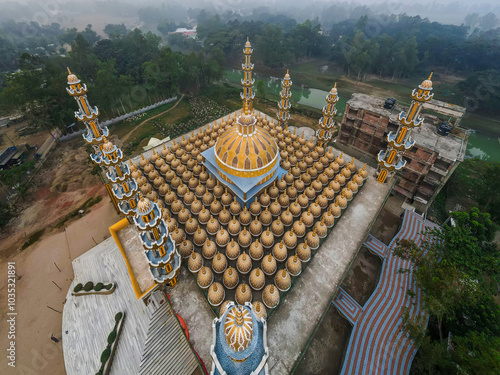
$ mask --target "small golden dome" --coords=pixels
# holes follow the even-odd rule
[[[284,225],[281,221],[280,217],[278,215],[278,218],[272,222],[271,226],[271,230],[275,236],[279,237],[280,236],[284,233]]]
[[[207,239],[207,234],[205,230],[198,225],[197,229],[194,234],[193,236],[194,244],[198,246],[203,246],[203,245]]]
[[[241,230],[241,225],[239,221],[237,220],[235,216],[233,216],[233,218],[228,224],[228,232],[233,236],[237,236]]]
[[[277,187],[280,192],[284,192],[288,185],[283,176],[282,176],[280,180],[277,181]]]
[[[281,214],[282,207],[277,198],[269,207],[269,210],[274,218]]]
[[[193,250],[193,245],[191,241],[184,239],[184,240],[178,247],[179,254],[180,254],[182,258],[186,258],[190,256]]]
[[[196,197],[200,198],[204,197],[205,192],[206,194],[206,189],[205,185],[201,184],[201,183],[198,179],[198,184],[195,189],[195,193]],[[207,198],[208,200],[208,197]]]
[[[226,247],[226,255],[228,259],[232,260],[236,260],[240,254],[240,247],[238,243],[233,239],[231,239],[231,240]]]
[[[336,218],[340,217],[341,213],[341,209],[336,200],[334,203],[330,204],[329,208],[328,208],[332,213],[335,218]]]
[[[358,174],[360,174],[365,181],[368,176],[368,172],[366,170],[366,164],[367,166],[366,162],[363,167],[363,168],[358,170]]]
[[[316,234],[316,229],[313,229],[313,231],[310,231],[306,236],[306,241],[311,250],[315,250],[319,247],[320,241],[320,239],[317,233]]]
[[[323,190],[323,186],[322,182],[318,179],[317,179],[313,181],[310,187],[312,187],[314,189],[315,193],[315,195],[322,191]]]
[[[221,201],[224,206],[229,206],[233,201],[233,196],[229,193],[227,188],[225,188],[225,191],[223,195],[222,193]]]
[[[289,290],[291,286],[291,277],[289,273],[286,269],[282,269],[276,273],[275,280],[275,284],[278,290],[282,292],[285,292]]]
[[[238,238],[239,245],[245,248],[249,246],[250,245],[252,240],[251,233],[245,228],[239,233]]]
[[[259,217],[260,222],[264,225],[269,225],[272,221],[272,215],[266,206],[266,209],[263,211],[262,212]]]
[[[184,195],[183,199],[184,203],[188,206],[194,201],[195,197],[195,196],[192,192],[188,190]]]
[[[264,287],[265,283],[265,274],[258,268],[256,268],[251,271],[249,279],[249,283],[252,289],[256,290],[257,291],[261,290]]]
[[[348,200],[346,201],[351,201],[353,197],[353,192],[348,188],[344,188],[343,190],[342,188],[341,195],[343,196]]]
[[[315,219],[319,217],[321,215],[322,209],[320,205],[319,205],[317,201],[310,205],[309,209],[311,213]]]
[[[335,193],[337,193],[339,192],[341,187],[339,182],[338,182],[336,178],[335,180],[330,182],[329,186],[332,188]]]
[[[247,209],[245,205],[243,211],[240,212],[239,216],[239,220],[242,225],[248,225],[252,220],[252,216],[251,214]]]
[[[198,273],[197,280],[198,284],[201,288],[206,289],[212,284],[214,277],[214,276],[211,269],[205,266],[203,266]]]
[[[225,255],[219,252],[218,251],[212,260],[212,268],[215,273],[220,274],[224,272],[227,267],[227,260]]]
[[[194,218],[189,214],[189,217],[185,224],[185,230],[187,234],[192,235],[195,233],[199,225],[197,220]]]
[[[219,316],[222,317],[227,310],[229,303],[234,303],[234,302],[230,300],[226,300],[220,305],[219,312]]]
[[[235,196],[234,199],[231,203],[229,207],[229,211],[230,211],[232,215],[238,215],[241,211],[242,208],[240,202],[238,201],[237,200]]]
[[[283,237],[283,241],[285,245],[288,249],[292,249],[296,247],[297,243],[297,237],[295,233],[294,232],[293,227],[290,231],[286,232],[284,236]]]
[[[313,186],[308,186],[304,191],[303,195],[304,193],[307,196],[308,200],[314,200],[316,196],[316,191]]]
[[[308,262],[311,258],[311,250],[309,246],[308,246],[306,242],[304,242],[298,246],[296,250],[296,254],[301,261],[304,262]]]
[[[343,190],[341,194],[342,195],[337,196],[335,200],[335,201],[341,209],[345,209],[347,205],[347,199],[344,194],[346,193]]]
[[[345,163],[344,159],[343,158],[343,152],[341,152],[341,154],[335,159],[335,163],[336,163],[341,167],[343,167]]]
[[[251,259],[244,251],[238,258],[236,263],[236,267],[241,274],[247,274],[252,268],[252,264]]]
[[[204,166],[202,166],[202,171],[199,176],[200,181],[205,182],[208,180],[209,176],[208,171],[207,173]]]
[[[137,213],[140,215],[147,215],[153,209],[153,205],[151,201],[149,199],[142,196],[140,196],[140,198],[137,204]]]
[[[290,205],[286,210],[281,213],[281,221],[284,226],[288,226],[292,224],[293,222],[293,215],[290,210]],[[275,234],[277,233],[273,231]]]
[[[185,238],[185,234],[183,229],[176,227],[175,230],[170,233],[172,239],[175,243],[176,244],[181,243]]]
[[[331,187],[331,183],[330,185],[326,187],[323,191],[322,197],[320,201],[317,202],[323,207],[324,201],[325,199],[327,203],[326,203],[327,205],[329,200],[330,202],[335,196],[335,192],[333,188]],[[324,196],[324,200],[323,198]]]
[[[223,206],[222,205],[217,199],[214,199],[210,205],[210,212],[214,215],[218,215],[221,211]]]
[[[201,224],[205,225],[209,221],[211,216],[210,211],[203,207],[201,211],[199,212],[198,216],[198,220]]]
[[[206,226],[206,231],[207,229],[208,234],[212,235],[216,235],[220,227],[218,220],[211,216],[210,220],[209,221]]]
[[[217,232],[215,242],[216,242],[218,246],[223,247],[227,245],[229,241],[230,237],[228,232],[224,229],[222,228]]]
[[[262,319],[266,319],[267,315],[267,312],[265,307],[263,303],[259,301],[254,301],[252,304],[253,310],[257,317]]]
[[[214,198],[213,194],[211,192],[207,191],[203,194],[202,200],[204,205],[207,206],[208,206],[213,202]]]
[[[202,256],[198,253],[194,252],[193,251],[189,257],[188,264],[188,266],[189,270],[193,273],[198,273],[203,265],[203,261]]]
[[[260,241],[265,248],[271,248],[274,244],[274,234],[269,230],[269,226],[266,231],[264,231],[261,235]]]
[[[358,185],[358,187],[362,186],[364,182],[363,176],[358,173],[359,174],[357,174],[353,177],[352,181]]]
[[[251,245],[249,249],[249,254],[252,260],[257,261],[261,260],[264,254],[264,252],[262,244],[257,240],[255,240]]]
[[[268,284],[264,289],[262,295],[264,305],[268,308],[271,309],[275,308],[279,303],[280,298],[278,289],[272,284]]]
[[[182,197],[187,193],[188,189],[187,185],[181,182],[179,186],[177,188],[177,193],[178,197]]]
[[[186,169],[185,165],[181,164],[176,168],[176,172],[177,176],[181,177],[182,175],[186,170]]]
[[[228,289],[233,289],[238,285],[239,281],[239,276],[237,270],[232,267],[228,267],[224,272],[223,278],[223,282],[224,286]]]
[[[344,186],[346,181],[346,179],[344,175],[340,173],[336,175],[335,180],[335,181],[339,183],[340,186]]]
[[[222,185],[221,186],[219,182],[217,179],[217,184],[214,186],[213,191],[214,196],[218,198],[221,198],[224,192],[224,189]],[[222,203],[222,198],[221,201]]]
[[[312,213],[310,207],[307,212],[306,210],[303,214],[302,212],[301,218],[305,226],[308,228],[312,226],[314,222],[314,217]]]
[[[261,265],[261,267],[263,271],[266,275],[273,275],[276,271],[277,265],[276,260],[270,253],[263,258]]]
[[[428,79],[424,80],[419,87],[420,88],[424,90],[432,90],[432,83],[431,79],[432,77],[432,73],[431,73]],[[69,83],[69,78],[68,81]]]
[[[167,214],[167,218],[165,219],[165,223],[168,227],[169,233],[170,233],[175,230],[175,229],[177,226],[177,220],[174,218],[170,217],[170,214]]]
[[[299,220],[294,222],[293,227],[294,232],[298,238],[300,238],[304,236],[306,231],[306,226],[304,225],[302,217]]]
[[[198,200],[195,198],[191,204],[190,209],[191,213],[196,215],[202,210],[203,206],[202,202]]]
[[[202,250],[203,257],[204,257],[207,259],[212,259],[215,255],[217,250],[216,247],[215,243],[209,239],[208,239],[203,243]]]
[[[280,205],[280,210],[281,212],[281,207],[286,207],[289,205],[290,201],[290,199],[285,190],[278,198],[278,202]]]
[[[167,154],[165,156],[165,160],[167,164],[172,164],[170,163],[174,160],[175,156],[170,150],[169,148],[167,151]]]
[[[258,236],[261,235],[262,231],[262,225],[261,221],[258,220],[256,216],[255,218],[251,223],[249,227],[249,229],[250,233],[254,236]]]
[[[300,205],[297,201],[295,201],[288,207],[290,211],[290,212],[294,218],[299,217],[302,211],[302,207]],[[283,221],[283,218],[282,219]]]
[[[328,228],[329,228],[333,227],[335,220],[335,218],[331,210],[329,210],[322,214],[322,220]]]
[[[273,184],[273,185],[268,191],[269,196],[273,199],[277,198],[279,196],[280,192],[276,185],[276,180]]]
[[[281,262],[285,261],[287,256],[287,249],[282,240],[281,242],[274,245],[272,252],[272,254],[276,260],[276,261]]]
[[[171,144],[170,149],[172,152],[176,152],[180,147],[179,144],[176,143],[174,138],[172,145]]]
[[[320,221],[316,222],[314,226],[314,229],[319,237],[320,238],[325,238],[328,232],[328,228],[323,220]]]
[[[174,171],[172,170],[170,170],[165,173],[165,179],[167,182],[171,182],[176,176]]]
[[[300,274],[302,270],[302,265],[300,260],[297,255],[295,255],[289,257],[286,263],[286,268],[290,275],[295,277],[299,275],[301,275]]]
[[[251,203],[249,209],[252,214],[256,216],[260,214],[261,212],[261,205],[258,201],[258,199],[256,196],[254,202]]]
[[[187,184],[189,180],[193,177],[193,173],[190,171],[187,170],[182,173],[182,177],[183,182]]]
[[[347,183],[347,189],[349,189],[352,193],[356,193],[358,191],[358,187],[357,183],[352,180]]]
[[[181,163],[180,160],[174,157],[170,163],[171,167],[171,169],[175,172],[178,166],[182,164]]]
[[[267,189],[260,195],[259,200],[259,202],[262,207],[268,207],[271,202],[271,198],[269,194],[267,193]]]
[[[348,167],[344,167],[341,172],[341,173],[346,179],[346,180],[350,178],[352,173],[351,172],[349,168]]]
[[[209,287],[208,294],[208,299],[209,303],[213,306],[219,306],[223,301],[225,297],[225,292],[223,287],[220,283],[216,282]]]
[[[231,219],[231,215],[229,211],[224,207],[222,211],[219,214],[219,222],[223,225],[224,225],[228,224]]]
[[[289,186],[284,194],[285,194],[292,200],[296,198],[298,194],[298,191],[294,185],[290,185],[292,186]],[[282,203],[280,202],[282,206],[287,206]]]
[[[196,163],[193,167],[193,175],[197,177],[199,176],[202,171],[202,167],[199,163],[198,165],[198,162],[196,159]]]
[[[213,190],[216,185],[217,182],[216,179],[212,178],[211,174],[208,179],[205,181],[207,189],[212,190]]]
[[[239,285],[238,284],[235,295],[236,302],[241,305],[243,305],[247,302],[251,303],[252,299],[252,290],[247,284],[243,283]]]
[[[306,155],[303,160],[304,160],[308,167],[310,167],[314,164],[314,160],[310,154],[304,151],[305,154]],[[304,148],[302,149],[304,150]]]

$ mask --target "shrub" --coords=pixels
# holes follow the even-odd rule
[[[83,289],[83,285],[80,283],[78,284],[74,287],[74,292],[76,293],[82,290]]]
[[[110,348],[106,348],[102,353],[100,359],[103,364],[109,359],[111,352]]]
[[[91,281],[87,282],[83,288],[84,290],[88,292],[92,290],[94,286],[93,282],[89,282]]]
[[[112,288],[113,284],[111,283],[106,285],[103,287],[107,290],[110,290]]]
[[[110,345],[115,341],[117,334],[117,332],[115,328],[108,336],[108,339],[107,340]]]
[[[95,291],[99,291],[103,289],[104,285],[104,284],[100,282],[96,284],[94,288]]]
[[[116,314],[115,317],[115,321],[118,322],[120,321],[123,315],[123,314],[124,313],[120,312]]]

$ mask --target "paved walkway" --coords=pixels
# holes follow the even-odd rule
[[[397,245],[398,240],[405,239],[412,239],[418,246],[424,237],[421,233],[427,228],[437,228],[435,224],[425,220],[419,215],[410,211],[406,211],[400,231],[393,239],[385,251],[380,247],[381,242],[372,236],[368,237],[364,244],[376,253],[386,257],[383,265],[379,283],[373,294],[360,311],[355,309],[345,291],[340,290],[333,302],[340,312],[344,316],[354,325],[345,356],[341,374],[352,375],[358,374],[383,375],[393,375],[408,374],[417,348],[414,343],[402,329],[402,315],[406,309],[413,319],[420,317],[427,320],[427,316],[422,308],[421,290],[416,286],[416,281],[409,272],[402,273],[398,270],[412,267],[410,261],[401,259],[393,254],[393,250]],[[408,289],[414,293],[414,298],[408,295]]]

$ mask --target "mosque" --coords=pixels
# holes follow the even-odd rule
[[[136,296],[146,302],[155,290],[175,290],[183,263],[196,282],[214,314],[210,352],[212,363],[211,374],[268,374],[267,321],[300,278],[323,243],[370,178],[366,164],[356,166],[354,158],[349,162],[329,145],[334,127],[335,106],[340,98],[335,84],[326,98],[318,129],[307,138],[288,125],[292,82],[288,70],[283,79],[276,120],[253,108],[252,48],[248,39],[244,47],[242,109],[182,138],[180,142],[173,140],[170,146],[152,150],[150,157],[140,156],[137,162],[125,161],[121,149],[108,140],[110,131],[98,122],[98,107],[91,107],[87,99],[87,86],[69,71],[67,92],[77,100],[79,110],[74,114],[86,127],[85,142],[92,146],[91,160],[100,166],[106,177],[106,186],[114,204],[126,218],[123,225],[133,224],[136,228],[144,256],[138,262],[147,267],[153,282],[142,294],[119,240],[115,239],[125,258]],[[389,142],[391,148],[387,153],[381,152],[378,160],[382,166],[378,179],[382,183],[390,170],[400,168],[391,153],[412,145],[403,127]],[[404,127],[418,126],[418,107],[412,110],[402,123]],[[430,92],[423,87],[415,96],[415,100],[425,100]]]

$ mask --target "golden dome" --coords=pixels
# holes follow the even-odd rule
[[[358,187],[363,185],[364,181],[364,180],[361,174],[360,175],[359,172],[352,178],[352,181],[358,185]]]
[[[432,73],[431,73],[428,79],[424,80],[419,87],[420,88],[426,90],[432,90],[432,83],[431,79],[432,77]],[[69,83],[69,79],[68,77],[68,81]]]
[[[289,206],[289,208],[290,212],[294,218],[300,216],[301,212],[302,212],[302,208],[298,202],[296,201]],[[283,221],[283,216],[282,219]]]
[[[219,316],[223,316],[226,311],[228,307],[229,303],[234,303],[234,302],[230,300],[226,300],[220,305],[219,310]]]
[[[249,209],[252,214],[256,216],[260,214],[261,212],[261,205],[258,201],[258,199],[256,196],[254,202],[252,202]]]
[[[214,278],[214,276],[211,269],[205,266],[203,266],[198,273],[197,281],[199,286],[204,289],[208,288],[212,283]]]
[[[297,244],[297,237],[295,233],[294,232],[293,227],[290,231],[286,232],[284,236],[283,237],[283,241],[285,245],[288,249],[294,249]]]
[[[189,270],[193,273],[197,273],[201,268],[203,265],[203,261],[202,257],[199,253],[193,252],[192,252],[188,260],[188,266]]]
[[[228,224],[228,232],[233,236],[234,236],[238,235],[241,229],[241,225],[239,221],[237,220],[235,216],[233,216],[233,218]]]
[[[290,211],[290,206],[286,208],[288,209],[287,210],[282,212],[280,217],[283,225],[288,226],[292,224],[293,222],[293,216],[291,212]],[[273,223],[274,225],[274,222]]]
[[[297,255],[295,255],[289,257],[286,263],[286,268],[290,275],[295,277],[299,275],[301,272],[302,265],[300,260]]]
[[[347,198],[343,195],[345,194],[343,190],[341,194],[342,195],[337,196],[335,200],[335,202],[339,205],[341,209],[345,209],[347,205]]]
[[[314,200],[316,196],[316,190],[312,187],[314,186],[308,186],[304,191],[305,196],[309,199],[307,200]],[[300,201],[299,202],[300,204]]]
[[[214,215],[218,215],[222,209],[222,204],[216,199],[214,199],[210,205],[210,212]]]
[[[280,180],[277,181],[277,187],[280,192],[282,192],[286,189],[288,185],[283,176],[282,176]]]
[[[312,187],[315,191],[315,193],[318,193],[323,190],[323,184],[318,178],[313,181],[311,185]],[[312,199],[314,199],[313,197]]]
[[[254,268],[250,274],[249,281],[249,283],[252,288],[253,289],[257,291],[261,290],[264,287],[265,283],[265,275],[260,268]]]
[[[270,309],[275,308],[279,303],[280,298],[278,289],[272,284],[268,284],[264,289],[262,294],[263,302],[266,307]]]
[[[293,227],[294,232],[298,238],[300,238],[304,236],[306,231],[306,227],[303,222],[302,217],[299,220],[294,222]]]
[[[253,319],[248,309],[242,306],[231,306],[228,311],[224,323],[224,330],[226,338],[226,341],[229,347],[236,352],[240,352],[246,349],[252,341],[253,335]]]
[[[243,283],[239,285],[238,286],[235,295],[236,302],[241,305],[244,305],[246,301],[247,302],[251,302],[252,300],[252,293],[251,289],[247,284]]]
[[[220,283],[216,282],[209,287],[208,294],[208,299],[209,303],[213,306],[219,306],[223,301],[225,296],[225,292],[223,287]]]
[[[270,202],[271,202],[271,198],[269,194],[267,192],[267,188],[259,197],[259,202],[261,206],[265,207],[269,206]]]
[[[323,214],[321,220],[324,221],[325,225],[329,228],[333,227],[335,220],[335,218],[331,210],[329,210],[324,213]]]
[[[224,286],[228,289],[234,289],[238,284],[239,280],[239,276],[237,270],[232,267],[228,267],[225,271],[223,277],[223,282]]]
[[[308,211],[303,212],[301,217],[302,221],[307,228],[313,225],[314,221],[314,217],[311,212],[309,208]]]
[[[298,191],[294,183],[293,185],[289,186],[285,192],[288,197],[293,200],[294,199],[297,197],[298,193]],[[283,207],[283,203],[280,202],[282,205]]]
[[[345,163],[344,159],[343,158],[343,152],[341,152],[341,154],[335,159],[335,163],[339,165],[341,167],[343,167]]]
[[[249,230],[252,235],[257,236],[261,235],[262,231],[262,225],[261,221],[258,220],[256,216],[255,218],[251,223],[249,227]]]
[[[259,318],[266,319],[267,315],[267,313],[266,309],[264,305],[261,301],[254,301],[252,304],[253,310],[257,317]]]
[[[251,271],[252,265],[251,258],[244,252],[237,259],[236,267],[241,274],[246,274]]]
[[[353,181],[354,179],[353,177],[353,180],[352,180],[347,183],[347,188],[354,193],[356,193],[358,190],[358,185],[357,183]]]
[[[224,207],[222,211],[219,214],[219,221],[222,225],[226,225],[231,219],[231,215],[229,211]]]
[[[286,192],[285,190],[278,198],[278,201],[281,207],[287,207],[289,204],[290,200]]]
[[[320,243],[320,239],[316,231],[316,229],[313,229],[313,231],[310,231],[306,236],[306,241],[308,245],[312,250],[316,250],[318,248]]]
[[[271,212],[272,216],[276,217],[277,216],[281,214],[281,206],[279,202],[278,201],[278,197],[269,207],[269,211]]]
[[[282,269],[276,273],[275,280],[275,284],[279,291],[284,292],[288,291],[290,289],[291,285],[291,277],[289,273],[286,269]]]
[[[209,239],[207,239],[204,243],[202,247],[202,252],[203,256],[207,259],[212,259],[215,255],[217,250],[214,242]]]
[[[193,176],[192,172],[190,171],[185,171],[183,172],[181,177],[184,183],[188,183],[188,182]]]
[[[229,193],[227,188],[225,188],[225,191],[223,195],[222,193],[221,200],[222,204],[225,206],[229,206],[233,201],[233,196]]]
[[[224,192],[224,189],[222,185],[221,186],[219,182],[217,179],[217,184],[214,186],[213,191],[214,196],[218,198],[221,198]],[[221,200],[222,202],[222,199]]]
[[[218,139],[215,145],[215,151],[216,161],[218,165],[222,170],[231,175],[241,177],[258,177],[270,171],[274,166],[278,159],[278,148],[276,142],[268,132],[256,125],[257,120],[254,116],[246,114],[238,118],[236,124],[225,131]]]
[[[212,268],[215,273],[220,274],[224,272],[227,267],[227,260],[225,255],[219,252],[218,252],[212,260]]]
[[[225,229],[221,228],[217,233],[216,238],[215,240],[218,246],[223,247],[227,245],[229,241],[230,237],[228,233]]]
[[[245,248],[251,244],[252,238],[251,233],[245,228],[239,233],[238,237],[238,241],[241,246]]]
[[[211,174],[208,179],[207,179],[205,183],[208,190],[213,190],[216,185],[217,182],[216,179],[212,178]]]
[[[278,262],[282,262],[286,260],[287,256],[287,249],[282,240],[281,242],[274,245],[272,252],[272,254],[274,257]]]
[[[363,168],[358,170],[358,174],[360,174],[364,180],[368,177],[368,172],[366,170],[366,164],[367,166],[366,162],[363,167]]]
[[[176,198],[172,203],[171,205],[171,209],[172,213],[177,214],[179,213],[184,206],[182,202]]]
[[[202,198],[206,192],[206,188],[198,179],[198,186],[196,186],[195,190],[195,194],[197,196],[195,197]]]
[[[183,229],[176,227],[174,231],[172,231],[170,235],[173,241],[177,244],[183,241],[185,237],[185,234]]]
[[[194,165],[193,170],[193,175],[195,176],[199,176],[202,170],[202,166],[199,164],[198,163],[197,159],[196,162],[197,164]]]
[[[309,246],[308,246],[306,242],[304,242],[298,246],[296,250],[296,254],[302,262],[307,262],[310,260],[311,256],[311,250]]]
[[[269,226],[266,231],[264,231],[261,235],[260,242],[262,243],[263,247],[268,248],[272,247],[274,244],[274,236],[273,232],[269,231]]]
[[[246,205],[241,213],[240,211],[239,218],[239,220],[242,225],[247,225],[252,221],[252,217],[251,213],[247,210]]]
[[[329,200],[330,202],[335,196],[335,192],[333,188],[331,187],[331,183],[330,185],[326,187],[323,191],[322,197],[325,197],[326,199],[327,205]],[[323,202],[318,202],[321,204],[323,204]]]
[[[67,77],[67,81],[68,85],[75,85],[79,83],[80,83],[80,81],[75,74],[71,73],[70,69],[68,68],[67,67],[68,73],[69,73]]]
[[[269,189],[268,193],[271,198],[273,198],[273,199],[278,197],[280,192],[276,185],[276,181],[272,184],[274,185],[270,188]]]
[[[261,265],[261,267],[263,271],[266,275],[273,275],[276,271],[277,265],[276,260],[270,253],[263,258]]]
[[[195,198],[191,204],[190,209],[191,213],[196,215],[197,214],[202,210],[203,206],[202,202]]]
[[[315,230],[317,235],[321,238],[322,238],[326,237],[328,228],[323,220],[316,222],[314,226],[314,230]]]
[[[140,215],[146,215],[153,209],[153,205],[151,201],[147,198],[146,198],[141,195],[140,194],[140,198],[137,204],[137,213]]]
[[[266,206],[266,210],[261,213],[259,217],[261,223],[265,225],[269,225],[272,221],[272,215]]]
[[[333,189],[335,193],[339,192],[341,187],[339,182],[335,179],[334,181],[331,181],[329,186]]]
[[[240,254],[240,247],[238,243],[232,239],[231,240],[226,247],[226,255],[228,259],[233,260],[237,259]]]
[[[255,240],[250,247],[249,252],[250,258],[256,261],[257,261],[263,258],[264,252],[262,244],[257,240]]]
[[[284,233],[284,225],[281,221],[280,217],[278,215],[278,218],[272,222],[271,226],[271,230],[275,236],[279,237],[280,236]]]
[[[178,247],[179,254],[180,254],[182,258],[186,258],[190,256],[193,250],[193,245],[191,241],[185,239]]]
[[[169,233],[173,231],[174,231],[177,226],[177,221],[176,219],[171,217],[170,214],[167,214],[167,218],[165,219],[165,223],[167,226],[168,227]]]
[[[336,200],[334,203],[330,204],[329,208],[328,208],[332,213],[335,218],[336,218],[340,217],[341,213],[341,209],[338,204]]]
[[[212,215],[209,221],[206,226],[206,231],[211,235],[215,235],[219,229],[220,227],[218,220],[213,218],[213,216]]]
[[[342,175],[347,179],[349,179],[350,178],[352,173],[351,174],[351,170],[347,167],[344,167],[341,172]]]
[[[195,233],[199,225],[196,219],[192,218],[190,214],[189,213],[189,217],[185,224],[185,230],[187,234],[192,235]]]
[[[234,199],[229,206],[229,210],[233,215],[237,215],[240,213],[242,208],[240,202],[238,201],[237,200],[235,196]]]
[[[207,234],[205,230],[198,225],[198,227],[196,231],[193,236],[193,238],[195,245],[200,246],[201,246],[204,244],[207,239]]]
[[[214,199],[214,197],[212,193],[208,191],[206,191],[203,195],[202,199],[203,203],[205,206],[209,206],[212,202]]]
[[[311,213],[315,219],[319,217],[321,215],[322,209],[320,205],[319,205],[317,201],[312,204],[311,204],[309,208]]]
[[[198,220],[201,224],[205,225],[209,221],[211,216],[210,211],[203,207],[201,211],[199,212],[198,216]]]

